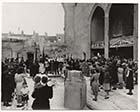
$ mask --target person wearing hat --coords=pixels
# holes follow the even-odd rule
[[[35,86],[34,90],[32,94],[32,96],[34,99],[32,106],[32,109],[35,110],[49,110],[50,108],[50,103],[49,98],[50,100],[53,96],[53,84],[52,86],[48,86],[48,77],[44,75],[40,76],[35,77],[38,78],[34,80],[37,81],[34,83],[37,83]]]

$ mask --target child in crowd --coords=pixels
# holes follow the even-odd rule
[[[100,74],[97,69],[93,68],[91,70],[91,77],[90,84],[93,94],[95,98],[92,99],[95,101],[97,101],[97,98],[99,90],[99,76]]]

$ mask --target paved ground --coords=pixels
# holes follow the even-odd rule
[[[126,95],[127,91],[128,92],[126,89],[118,90],[120,89],[110,92],[110,98],[106,100],[104,98],[104,94],[105,94],[103,90],[102,90],[99,92],[98,101],[96,102],[92,100],[93,98],[92,92],[90,87],[89,84],[89,78],[86,78],[87,84],[87,107],[84,108],[84,110],[90,110],[88,109],[99,110],[137,110],[138,108],[138,99],[137,86],[135,86],[134,93],[134,95],[130,96]],[[69,110],[66,108],[64,108],[64,79],[61,77],[53,77],[52,80],[56,80],[56,86],[54,86],[53,91],[54,89],[53,97],[50,101],[51,109],[54,110]],[[30,92],[30,97],[28,109],[31,110],[31,106],[33,101],[33,98],[31,96],[33,90],[33,86],[34,84],[32,79],[31,78],[27,78],[27,82],[29,86]],[[17,109],[15,100],[14,100],[11,107],[6,107],[2,106],[1,109],[8,110],[12,109],[13,110],[19,110],[23,108],[18,108]]]
[[[124,88],[125,89],[122,89],[112,90],[110,93],[110,98],[108,99],[104,99],[105,92],[103,91],[105,90],[102,90],[100,91],[98,96],[98,100],[97,102],[92,100],[93,98],[92,92],[89,84],[89,78],[86,78],[87,82],[87,104],[90,109],[97,110],[137,110],[138,108],[138,89],[137,85],[135,85],[133,93],[135,93],[131,96],[130,96],[126,94],[129,91]]]
[[[56,84],[53,89],[53,97],[54,98],[50,99],[51,110],[69,110],[66,108],[64,108],[64,79],[61,77],[53,77],[52,80],[56,80]],[[29,99],[30,99],[29,102],[28,110],[32,110],[31,106],[33,101],[34,100],[31,96],[33,89],[34,84],[32,79],[30,78],[28,78],[26,79],[29,87],[30,92]],[[16,110],[20,110],[23,108],[18,108],[16,107],[16,103],[14,99],[12,106],[11,107],[7,107],[3,106],[1,107],[3,111],[4,110],[11,110],[9,109]],[[86,110],[90,109],[86,107],[84,109]]]

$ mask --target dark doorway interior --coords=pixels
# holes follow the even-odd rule
[[[104,49],[91,49],[91,57],[96,56],[97,56],[97,53],[101,53],[99,54],[102,55],[104,54]]]
[[[119,56],[123,58],[132,58],[133,60],[133,47],[132,46],[130,47],[126,47],[114,48],[110,48],[109,53],[110,56]]]
[[[104,12],[102,8],[101,7],[97,7],[95,10],[95,11],[92,17],[91,24],[91,41],[94,42],[103,41],[104,39]]]

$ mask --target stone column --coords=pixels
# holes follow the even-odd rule
[[[104,24],[104,44],[105,42],[104,47],[104,54],[105,58],[109,58],[109,34],[108,36],[109,32],[109,17],[108,13],[105,13]]]
[[[68,52],[71,53],[74,51],[74,40],[75,36],[74,31],[74,10],[75,4],[73,3],[63,3],[63,6],[65,10],[65,19],[64,17],[65,21],[65,33],[64,31],[65,35],[65,41],[69,48],[68,47]]]
[[[133,23],[134,27],[133,32],[134,41],[133,50],[133,58],[134,60],[138,60],[138,4],[135,4],[134,7],[134,17],[133,21],[134,19]]]

